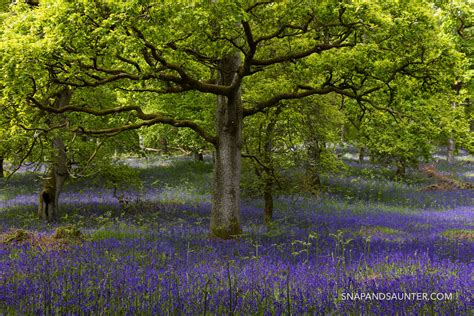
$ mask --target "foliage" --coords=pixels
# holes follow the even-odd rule
[[[117,113],[113,108],[114,103],[134,105],[122,111],[136,110],[136,105],[149,116],[137,111],[115,129],[86,125],[87,130],[109,132],[159,123],[192,128],[208,141],[212,141],[212,98],[199,92],[220,94],[218,87],[205,84],[215,81],[215,63],[237,46],[243,53],[248,69],[243,76],[244,101],[247,106],[244,115],[251,115],[286,98],[299,98],[306,95],[335,92],[356,100],[362,109],[394,109],[403,114],[411,109],[399,101],[410,91],[449,88],[455,77],[460,75],[461,56],[454,51],[450,37],[441,30],[433,8],[420,0],[400,6],[396,1],[337,3],[331,1],[305,6],[293,0],[276,4],[212,3],[202,2],[190,4],[165,2],[155,6],[149,6],[137,1],[122,4],[106,2],[96,5],[86,1],[71,3],[46,1],[38,9],[32,10],[22,4],[14,7],[4,32],[4,67],[8,80],[8,91],[21,101],[33,94],[36,100],[63,84],[82,87],[93,87],[106,85],[120,95],[119,100],[111,103],[107,100],[100,105],[88,104],[89,110],[76,106],[72,110],[98,114],[105,108],[111,109],[108,114]],[[31,83],[33,78],[36,85],[19,89],[16,82]],[[22,58],[8,58],[22,51]],[[299,92],[294,94],[287,87],[294,87]],[[73,125],[85,125],[81,119]],[[302,58],[291,51],[301,51]],[[253,32],[253,42],[249,35],[249,29]],[[274,60],[270,56],[284,56]],[[276,102],[265,103],[275,97]],[[239,20],[243,29],[236,27]],[[286,63],[293,59],[296,63]]]

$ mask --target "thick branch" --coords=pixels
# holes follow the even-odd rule
[[[120,80],[127,79],[134,81],[144,80],[148,80],[154,78],[155,76],[150,74],[142,76],[137,75],[124,72],[120,72],[117,70],[104,70],[94,69],[99,72],[103,72],[108,74],[115,73],[110,76],[105,78],[101,78],[92,74],[86,73],[88,75],[92,78],[97,79],[94,81],[87,81],[82,79],[78,79],[83,83],[76,83],[68,81],[60,80],[55,80],[56,83],[63,84],[76,87],[96,87]]]
[[[201,81],[193,78],[188,74],[184,67],[169,62],[163,58],[161,53],[152,43],[148,41],[140,30],[134,27],[133,30],[138,39],[142,40],[147,50],[151,51],[151,57],[146,50],[143,52],[147,60],[147,62],[151,67],[153,64],[150,58],[152,58],[160,64],[166,69],[172,70],[177,72],[179,76],[179,79],[174,76],[170,77],[170,75],[165,73],[160,73],[158,78],[165,81],[171,81],[181,85],[189,86],[194,90],[220,95],[230,95],[233,90],[228,87],[209,83],[205,81]]]
[[[247,21],[242,21],[241,25],[242,24],[246,38],[248,46],[249,46],[249,50],[246,54],[245,52],[245,57],[244,61],[240,75],[242,77],[251,74],[251,69],[252,61],[256,52],[257,46],[256,42],[255,44],[254,38],[249,24]]]
[[[366,103],[378,110],[388,112],[396,119],[396,116],[400,116],[400,114],[389,108],[379,106],[366,97],[370,94],[383,88],[384,85],[376,86],[361,93],[352,92],[336,86],[334,85],[326,84],[320,88],[316,88],[308,86],[300,85],[297,88],[304,91],[298,91],[290,93],[283,93],[264,101],[258,103],[251,108],[247,108],[243,110],[243,116],[245,117],[250,116],[263,111],[265,109],[278,106],[281,101],[286,100],[291,100],[300,99],[314,95],[321,95],[328,94],[333,92],[338,94],[343,95],[355,100],[360,104]]]
[[[343,39],[334,44],[318,44],[306,50],[299,52],[276,57],[268,59],[258,60],[256,59],[252,60],[252,65],[259,66],[266,66],[284,62],[298,60],[309,56],[315,53],[320,53],[323,51],[332,49],[336,48],[351,47],[355,45],[352,43],[342,43]]]
[[[143,126],[148,126],[161,123],[171,125],[177,127],[187,127],[192,129],[207,141],[212,144],[216,144],[216,138],[195,122],[188,120],[181,120],[168,117],[158,113],[144,113],[142,109],[138,106],[123,106],[101,110],[97,110],[73,105],[59,108],[55,108],[50,106],[44,105],[33,97],[29,99],[36,107],[47,112],[54,113],[78,112],[90,114],[96,116],[106,116],[112,114],[129,112],[134,111],[139,119],[143,120],[143,122],[107,129],[93,130],[88,131],[83,128],[79,129],[84,133],[93,134],[114,135],[127,130],[137,129]]]
[[[73,106],[75,105],[65,106],[60,108],[56,108],[49,106],[43,104],[31,96],[29,99],[35,107],[47,112],[58,114],[69,112],[78,112],[90,114],[96,116],[106,116],[112,114],[128,112],[135,111],[139,119],[146,120],[152,119],[157,115],[153,114],[148,114],[144,113],[142,109],[138,106],[125,106],[117,107],[101,110],[96,110],[80,106]]]
[[[259,6],[263,6],[269,4],[271,4],[275,1],[260,1],[262,2],[257,2],[246,9],[246,12],[250,13],[252,11]]]
[[[165,124],[170,125],[176,127],[185,128],[183,127],[189,128],[193,130],[200,136],[208,142],[214,145],[218,144],[217,143],[217,137],[207,132],[206,130],[196,123],[190,120],[183,120],[175,119],[163,116],[157,114],[155,118],[141,122],[132,124],[125,125],[117,127],[101,129],[89,130],[79,127],[77,132],[80,132],[85,134],[102,135],[112,136],[128,130],[138,129],[145,126],[149,126],[157,124]]]
[[[302,33],[306,33],[310,24],[314,19],[314,16],[310,15],[303,25],[300,26],[298,25],[285,24],[279,27],[275,32],[262,36],[255,40],[255,42],[257,45],[265,41],[271,40],[275,38],[282,38],[294,36],[298,35]],[[285,31],[289,29],[300,31],[295,33],[285,34]]]
[[[260,102],[251,108],[243,109],[243,115],[244,117],[253,115],[266,109],[274,106],[278,105],[279,102],[284,100],[299,99],[309,96],[314,95],[318,95],[327,94],[335,91],[335,88],[330,86],[318,89],[314,88],[307,88],[303,91],[299,92],[287,93],[280,94],[269,99],[265,101]]]

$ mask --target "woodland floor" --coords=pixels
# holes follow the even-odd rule
[[[263,224],[262,200],[245,191],[242,209],[244,235],[237,239],[225,241],[208,238],[212,168],[210,162],[196,162],[185,159],[129,159],[125,162],[137,170],[144,186],[116,193],[102,181],[78,181],[68,184],[61,196],[62,212],[57,223],[47,224],[37,221],[35,211],[40,184],[35,174],[26,172],[15,175],[8,181],[0,178],[0,314],[240,314],[375,314],[468,314],[474,304],[472,296],[474,262],[474,190],[442,184],[448,179],[461,183],[474,183],[474,164],[471,156],[450,165],[442,161],[433,165],[434,174],[412,169],[404,181],[394,180],[391,169],[346,159],[347,170],[337,175],[323,176],[326,191],[318,196],[294,193],[276,196],[274,222],[269,228]],[[428,299],[396,297],[401,293],[427,293]],[[385,293],[385,299],[362,299],[362,293]]]

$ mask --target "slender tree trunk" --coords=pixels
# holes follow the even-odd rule
[[[406,166],[405,162],[401,161],[398,161],[397,164],[396,176],[400,178],[403,177],[405,177],[406,173]]]
[[[275,112],[271,119],[266,128],[264,139],[263,165],[265,165],[264,169],[262,173],[265,177],[264,182],[264,220],[267,225],[271,223],[273,218],[273,197],[274,175],[273,152],[273,142],[274,132],[278,118],[281,112],[282,108],[278,107]]]
[[[211,157],[213,165],[216,163],[216,150],[212,150],[212,157]]]
[[[167,138],[166,137],[162,137],[160,140],[160,145],[162,151],[164,155],[168,156],[170,153],[170,151]]]
[[[449,138],[448,140],[447,153],[447,162],[451,164],[452,163],[454,163],[455,159],[455,154],[454,156],[455,148],[455,141],[453,138]]]
[[[212,235],[221,238],[227,239],[242,233],[241,225],[240,202],[241,151],[242,116],[242,106],[241,91],[239,87],[230,96],[218,96],[216,116],[216,129],[217,133],[216,154],[214,169],[214,183],[213,202],[211,216],[210,230]],[[224,85],[230,85],[233,81],[240,66],[241,62],[240,55],[237,53],[225,57],[220,63],[219,76],[219,84]]]
[[[365,146],[361,146],[359,150],[359,155],[358,160],[359,158],[359,163],[363,163],[365,158],[366,151],[366,147]]]
[[[202,151],[195,151],[194,150],[193,155],[194,160],[199,161],[203,161],[204,159]]]
[[[456,147],[456,143],[454,138],[449,138],[448,140],[447,153],[447,162],[451,164],[455,162],[455,155],[454,155]],[[458,79],[453,85],[452,87],[455,91],[456,95],[459,95],[460,91],[462,87],[462,82]],[[451,105],[454,110],[457,106],[457,103],[453,101]]]
[[[310,188],[313,193],[318,193],[321,187],[321,179],[319,169],[317,166],[314,165],[307,169],[307,175],[308,183]]]
[[[273,218],[273,180],[269,177],[267,175],[267,179],[264,186],[264,216],[265,222],[267,225],[271,223]]]
[[[321,187],[320,168],[320,158],[322,150],[315,140],[312,140],[308,145],[308,161],[306,169],[306,177],[308,185],[310,189],[313,193],[318,193]]]
[[[0,178],[3,178],[4,176],[4,158],[2,157],[0,157]]]

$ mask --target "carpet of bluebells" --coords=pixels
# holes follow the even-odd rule
[[[369,314],[400,315],[433,314],[454,315],[469,314],[473,307],[474,270],[473,255],[474,195],[472,190],[428,191],[421,190],[430,180],[414,177],[409,183],[392,180],[375,166],[347,161],[349,170],[342,175],[323,178],[329,191],[316,197],[296,194],[276,197],[275,222],[269,227],[264,226],[261,200],[254,198],[244,199],[242,209],[244,235],[238,239],[225,241],[209,238],[208,231],[210,209],[211,165],[207,163],[180,161],[151,162],[130,160],[127,165],[137,168],[145,185],[139,190],[122,192],[121,198],[113,195],[111,188],[89,187],[87,182],[75,182],[68,185],[61,197],[62,216],[56,224],[40,223],[34,215],[39,185],[33,173],[19,173],[6,182],[0,179],[0,231],[4,236],[21,229],[46,240],[59,226],[74,224],[85,236],[79,241],[48,247],[29,242],[0,242],[0,314],[82,314],[86,315],[179,314],[236,314],[240,315],[301,314]],[[468,161],[451,166],[440,164],[438,169],[465,181],[472,181],[473,165]],[[362,293],[428,293],[428,299],[357,299]]]

